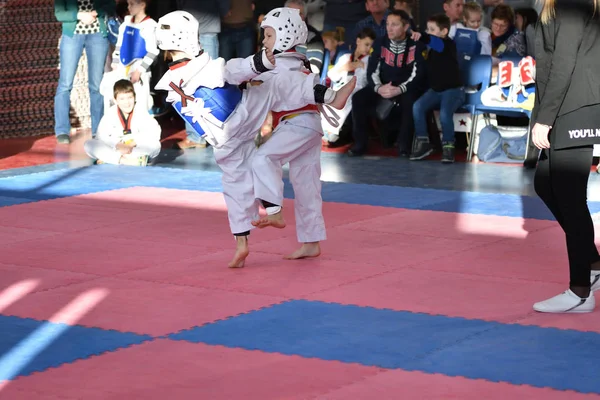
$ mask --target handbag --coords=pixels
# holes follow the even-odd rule
[[[391,99],[381,98],[380,98],[377,105],[375,110],[377,119],[381,121],[387,119],[389,115],[392,110],[397,104],[396,102]]]

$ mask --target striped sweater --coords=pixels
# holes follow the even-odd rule
[[[401,88],[402,93],[416,89],[417,91],[423,87],[426,74],[423,56],[424,46],[408,38],[402,41],[391,41],[389,38],[385,37],[373,46],[373,52],[370,57],[367,72],[367,78],[369,84],[376,92],[382,84],[390,83]]]

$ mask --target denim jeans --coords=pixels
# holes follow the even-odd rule
[[[257,39],[257,33],[252,25],[248,25],[243,27],[234,28],[223,26],[219,36],[220,56],[227,61],[233,58],[245,58],[255,53],[255,43]]]
[[[427,122],[427,113],[437,107],[440,106],[440,121],[442,129],[442,142],[453,142],[455,138],[454,120],[453,117],[455,113],[463,104],[465,100],[465,92],[463,88],[456,88],[438,92],[430,89],[423,94],[414,104],[413,109],[413,115],[416,137],[428,137]]]
[[[214,33],[207,33],[205,34],[200,34],[199,39],[201,47],[211,58],[211,59],[215,59],[219,57],[219,47],[220,47],[219,43],[218,34]]]
[[[55,135],[70,134],[71,126],[69,117],[71,93],[79,61],[85,48],[88,65],[88,83],[90,99],[90,107],[92,127],[92,133],[95,134],[104,112],[104,102],[99,90],[100,83],[103,77],[105,64],[109,46],[109,40],[100,33],[94,34],[75,34],[71,37],[62,34],[60,46],[60,72],[58,85],[54,101],[55,127]]]
[[[219,57],[219,41],[217,33],[208,33],[206,34],[200,34],[199,39],[201,47],[211,58],[211,59],[215,59]],[[197,143],[205,143],[205,142],[192,127],[189,123],[185,122],[185,128],[188,140]]]

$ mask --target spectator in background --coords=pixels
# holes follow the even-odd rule
[[[360,156],[366,153],[368,145],[368,137],[369,117],[375,116],[380,120],[384,121],[383,140],[385,146],[393,143],[399,126],[398,148],[400,156],[407,157],[410,152],[414,130],[413,119],[413,104],[423,91],[425,72],[423,56],[424,47],[406,36],[410,26],[410,17],[405,12],[398,10],[391,10],[386,21],[388,35],[381,39],[379,45],[374,45],[367,69],[368,86],[355,93],[352,99],[352,106],[353,132],[354,144],[348,152],[348,156]]]
[[[346,43],[354,43],[358,33],[365,28],[370,28],[376,33],[377,39],[381,39],[387,37],[386,22],[386,18],[389,12],[389,0],[366,0],[365,6],[370,15],[358,22],[354,28],[351,40]]]
[[[229,11],[222,20],[221,31],[219,35],[219,55],[227,61],[233,58],[244,58],[254,53],[256,48],[256,26],[254,22],[254,7],[253,0],[231,0],[231,7]]]
[[[221,19],[230,12],[230,0],[177,0],[177,9],[189,12],[198,20],[199,26],[199,39],[201,47],[213,60],[219,57],[219,41],[218,36],[221,30]],[[177,144],[182,149],[207,146],[206,141],[198,135],[189,123],[186,122],[186,132],[187,136],[185,140]]]
[[[495,59],[495,64],[499,63],[500,59],[505,56],[514,57],[521,57],[526,55],[526,51],[525,38],[523,33],[517,30],[515,23],[515,15],[513,9],[509,6],[500,3],[493,11],[491,16],[492,20],[492,55]]]
[[[306,3],[306,19],[308,23],[320,32],[323,31],[324,26],[325,6],[325,0],[307,0]]]
[[[393,4],[393,9],[396,10],[401,10],[405,12],[409,15],[411,23],[411,30],[416,31],[418,30],[418,27],[415,21],[413,14],[413,10],[414,4],[413,0],[395,0]]]
[[[461,21],[463,16],[463,9],[465,2],[464,0],[444,0],[443,6],[444,12],[451,22],[451,26]]]
[[[419,40],[429,48],[425,61],[430,89],[425,92],[414,104],[413,111],[416,138],[410,160],[422,160],[434,152],[429,140],[427,126],[427,114],[438,106],[440,110],[440,119],[442,130],[442,163],[452,163],[456,160],[454,151],[455,141],[454,113],[464,103],[465,95],[455,43],[448,35],[451,25],[448,17],[443,14],[437,14],[429,18],[427,25],[427,32],[421,34],[415,31],[412,35],[412,39]]]
[[[70,144],[71,123],[70,125],[71,92],[80,58],[85,48],[88,66],[88,82],[90,98],[90,102],[92,137],[96,134],[99,124],[104,112],[104,101],[99,89],[103,74],[109,48],[108,33],[106,22],[109,16],[114,15],[116,4],[115,0],[55,0],[54,5],[56,19],[62,23],[62,34],[60,44],[60,72],[58,85],[54,101],[55,127],[55,135],[59,144]]]
[[[345,35],[344,42],[349,43],[353,43],[353,37],[357,31],[356,28],[356,24],[361,20],[368,16],[368,12],[365,8],[365,0],[325,0],[325,13],[323,31],[332,31],[336,29],[336,27],[343,27],[345,30]]]
[[[495,8],[499,5],[503,4],[508,6],[515,10],[518,8],[534,8],[538,14],[541,10],[541,6],[544,1],[530,0],[475,0],[480,3],[484,10],[484,22],[485,26],[491,26],[491,14]]]
[[[534,57],[535,53],[535,27],[537,23],[538,19],[538,14],[536,10],[532,8],[520,8],[515,10],[515,25],[517,30],[524,33],[525,37],[526,55]]]
[[[308,35],[306,44],[298,45],[295,47],[295,51],[305,54],[310,63],[312,72],[318,74],[322,73],[324,53],[324,44],[320,32],[306,21],[307,17],[307,8],[305,0],[287,0],[284,5],[286,7],[298,9],[302,20],[306,23],[308,31]]]
[[[491,35],[490,31],[482,26],[483,16],[483,11],[480,5],[475,2],[467,2],[463,8],[463,16],[462,21],[452,25],[448,36],[452,39],[456,41],[458,53],[468,55],[469,57],[478,54],[487,55],[491,55],[492,50]],[[463,30],[472,31],[476,31],[476,43],[468,35],[462,35],[456,38],[457,32],[464,33]]]

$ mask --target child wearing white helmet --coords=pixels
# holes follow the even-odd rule
[[[192,15],[183,11],[175,11],[159,19],[156,36],[159,48],[168,51],[173,60],[168,71],[157,84],[156,89],[168,91],[167,100],[188,123],[213,146],[215,159],[222,171],[223,192],[228,210],[230,228],[236,239],[236,252],[228,267],[241,268],[248,254],[248,235],[253,227],[251,221],[258,217],[258,205],[254,195],[250,158],[255,153],[254,136],[270,110],[277,111],[300,108],[310,104],[328,104],[337,109],[342,109],[354,86],[342,88],[337,92],[318,84],[318,76],[305,74],[298,71],[288,71],[284,74],[277,74],[271,86],[247,85],[243,91],[237,85],[274,68],[275,59],[271,51],[263,50],[245,59],[232,59],[226,63],[222,58],[214,60],[200,50],[198,39],[198,23]]]
[[[320,160],[323,135],[320,110],[315,104],[298,109],[292,109],[281,112],[273,112],[273,129],[271,137],[260,145],[252,162],[255,197],[264,205],[268,216],[252,222],[253,226],[261,228],[269,226],[282,229],[286,226],[282,213],[283,193],[284,185],[282,180],[284,164],[289,163],[289,177],[294,190],[294,205],[296,220],[297,239],[303,245],[286,259],[295,259],[320,256],[320,242],[326,239],[326,229],[322,211],[321,182],[321,167]],[[294,51],[295,44],[304,44],[307,30],[297,9],[289,8],[276,8],[267,14],[260,25],[264,30],[263,44],[266,50],[270,50],[276,55],[276,68],[257,77],[266,86],[279,71],[302,70],[308,74],[311,70],[305,55]]]

